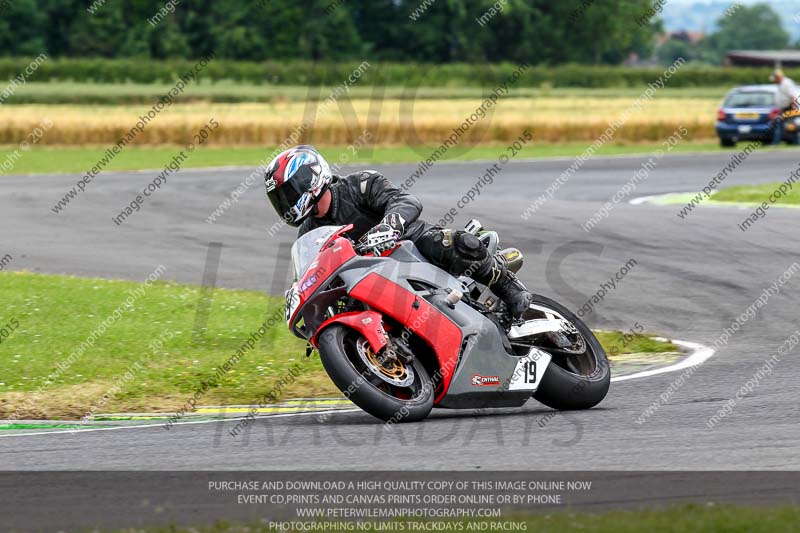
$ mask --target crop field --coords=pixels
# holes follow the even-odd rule
[[[229,103],[206,101],[179,102],[163,109],[136,137],[135,143],[141,145],[184,144],[191,141],[194,133],[213,118],[221,125],[208,140],[209,146],[278,145],[284,142],[305,119],[311,125],[300,132],[297,141],[345,146],[354,142],[368,129],[376,146],[435,145],[442,142],[472,114],[473,122],[459,142],[463,144],[503,143],[515,140],[523,130],[530,129],[538,143],[557,143],[596,140],[613,122],[622,123],[613,136],[615,143],[634,143],[660,141],[682,127],[688,129],[687,141],[714,139],[715,111],[719,103],[719,96],[700,92],[693,95],[665,95],[637,102],[639,92],[624,91],[616,97],[603,90],[599,95],[569,91],[562,94],[542,93],[503,99],[488,112],[474,115],[483,100],[478,96],[447,98],[432,94],[430,98],[412,99],[393,97],[378,100],[366,97],[343,97],[336,101],[277,98],[267,102]],[[118,142],[151,109],[152,104],[95,105],[62,104],[7,105],[0,107],[0,144],[11,145],[18,143],[46,119],[53,125],[37,142],[41,146],[102,145]]]

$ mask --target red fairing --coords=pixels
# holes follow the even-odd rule
[[[338,236],[347,230],[347,226],[328,240],[318,254],[315,262],[311,264],[295,285],[298,291],[299,303],[288,324],[294,324],[297,316],[309,297],[326,282],[335,271],[346,262],[357,255],[351,243],[348,239]]]
[[[328,238],[328,239],[323,246],[323,248],[333,241],[337,239],[354,228],[354,224],[349,224],[342,227]]]
[[[413,293],[375,273],[370,273],[349,292],[351,296],[396,319],[424,340],[434,351],[439,362],[442,388],[434,402],[439,402],[448,390],[459,355],[462,343],[461,330],[451,320],[425,300],[418,297]],[[419,302],[415,309],[415,302]]]
[[[302,302],[305,298],[305,295],[310,295],[335,271],[347,261],[356,256],[356,253],[350,241],[344,238],[338,238],[327,246],[317,255],[316,264],[312,263],[303,275],[298,282],[298,289],[300,292]]]
[[[386,346],[388,342],[382,322],[382,315],[374,311],[355,311],[334,316],[324,322],[319,328],[310,341],[314,347],[318,347],[318,338],[326,327],[334,323],[342,324],[358,331],[369,343],[373,351],[377,353]]]

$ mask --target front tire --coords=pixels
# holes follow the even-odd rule
[[[319,338],[319,351],[323,366],[334,383],[344,395],[364,411],[384,421],[401,422],[414,422],[426,418],[432,409],[434,400],[434,386],[430,377],[424,366],[415,358],[410,364],[414,374],[413,384],[402,388],[394,387],[377,377],[362,361],[357,351],[357,343],[364,338],[356,331],[340,324],[334,324],[325,329]]]
[[[567,308],[544,296],[534,295],[533,304],[538,304],[552,309],[574,325],[587,344],[587,351],[593,355],[594,364],[585,366],[586,370],[580,374],[568,369],[566,364],[555,356],[545,372],[539,387],[533,396],[538,401],[552,408],[560,410],[579,410],[592,408],[604,399],[609,389],[611,376],[609,363],[606,353],[595,336],[585,323]]]

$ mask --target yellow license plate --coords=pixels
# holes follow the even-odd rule
[[[734,115],[736,119],[750,120],[754,120],[759,118],[761,114],[755,113],[738,113]]]

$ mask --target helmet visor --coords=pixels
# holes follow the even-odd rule
[[[297,190],[297,184],[295,180],[290,180],[281,186],[269,191],[267,195],[275,211],[289,224],[296,227],[303,220],[298,216],[302,214],[300,210],[301,206],[306,200],[307,195],[306,191],[301,191]]]

